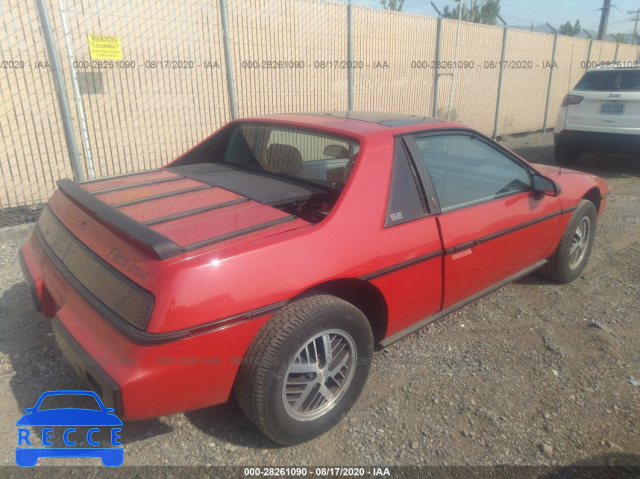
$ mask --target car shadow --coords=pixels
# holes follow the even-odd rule
[[[560,283],[556,282],[545,277],[540,273],[535,271],[515,281],[514,280],[514,284],[525,285],[548,286],[546,285],[557,286],[561,285]]]
[[[600,153],[583,153],[575,164],[567,167],[571,169],[596,175],[605,179],[613,179],[625,177],[640,177],[640,157],[631,155],[616,155]],[[547,146],[527,146],[511,149],[529,162],[553,166],[558,166],[554,159],[553,146],[546,145]]]
[[[539,475],[539,479],[570,479],[577,478],[620,479],[625,479],[638,478],[640,475],[640,455],[620,452],[622,453],[607,453],[587,458],[576,462],[566,466],[554,467],[550,468],[547,472]]]
[[[192,425],[205,434],[222,442],[257,449],[277,449],[283,447],[264,436],[245,416],[232,393],[227,403],[220,405],[185,413],[185,415]]]
[[[33,304],[30,289],[24,281],[13,285],[4,291],[0,300],[0,353],[10,360],[2,372],[6,375],[11,374],[8,368],[9,363],[15,372],[8,382],[20,412],[15,416],[15,422],[22,416],[25,408],[33,407],[43,392],[53,390],[81,390],[88,389],[81,382],[72,368],[60,351],[54,339],[50,320],[36,310]],[[124,444],[132,443],[171,432],[174,429],[156,418],[142,421],[124,422],[120,441]],[[38,441],[41,445],[41,428],[33,428],[39,437]]]

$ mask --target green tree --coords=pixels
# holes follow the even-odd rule
[[[480,23],[476,20],[479,16],[479,13],[477,7],[475,8],[473,13],[467,8],[463,7],[462,13],[460,16],[461,20],[469,22]],[[448,5],[444,7],[444,12],[442,16],[445,18],[453,19],[457,20],[459,16],[460,4],[451,10]]]
[[[482,6],[480,10],[481,23],[491,25],[496,25],[498,16],[500,13],[500,0],[487,0]]]
[[[497,18],[500,12],[500,0],[486,0],[479,8],[476,4],[472,10],[463,6],[462,9],[461,20],[469,22],[493,25],[497,24]],[[452,9],[445,5],[443,16],[445,18],[458,19],[459,11],[462,5],[459,5]]]
[[[401,11],[403,7],[404,1],[405,0],[380,0],[381,5],[382,3],[383,8],[394,11]]]
[[[625,44],[628,42],[627,35],[622,33],[618,33],[614,35],[614,41],[618,43],[622,43]]]
[[[581,27],[579,19],[577,19],[573,27],[569,21],[559,27],[559,32],[562,35],[570,36],[572,37],[579,33],[581,29]]]

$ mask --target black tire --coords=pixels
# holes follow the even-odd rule
[[[554,150],[554,157],[557,164],[562,166],[566,166],[575,164],[578,160],[581,152],[578,150],[567,149],[562,142],[558,142],[560,143],[556,143]]]
[[[593,244],[596,230],[597,212],[594,204],[590,201],[582,199],[577,208],[573,213],[557,248],[546,264],[540,271],[545,276],[555,281],[562,283],[568,283],[578,278],[582,273],[587,263]],[[585,222],[587,223],[588,229],[583,249],[577,254],[572,255],[572,247],[578,239],[578,227]]]
[[[274,315],[260,330],[248,348],[236,379],[235,392],[239,404],[246,415],[267,437],[282,445],[292,445],[306,441],[325,433],[342,419],[357,400],[366,382],[370,368],[374,346],[372,331],[365,315],[354,306],[334,296],[321,294],[301,298],[290,303]],[[329,339],[336,356],[326,364],[323,348],[325,336]],[[289,367],[316,367],[319,372],[320,364],[324,364],[322,371],[317,373],[299,373],[289,371]],[[320,397],[320,391],[330,392],[331,387],[335,389],[335,401],[323,403],[325,396]],[[303,362],[307,350],[310,357],[316,356],[318,360]],[[308,385],[299,391],[298,380],[305,381]],[[342,372],[331,376],[343,360]],[[321,406],[314,412],[315,397]],[[309,392],[306,400],[302,398],[308,387]],[[311,342],[313,338],[323,333],[321,337]],[[343,349],[336,351],[343,344]]]

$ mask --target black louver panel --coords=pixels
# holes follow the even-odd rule
[[[325,192],[310,185],[302,185],[297,182],[271,176],[257,172],[246,171],[225,165],[212,163],[165,168],[170,172],[228,190],[258,202],[272,206],[276,206],[300,200],[305,200]]]

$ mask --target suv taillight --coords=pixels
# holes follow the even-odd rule
[[[563,100],[561,106],[562,107],[564,107],[570,105],[576,105],[580,103],[584,98],[584,97],[576,95],[566,95]]]

